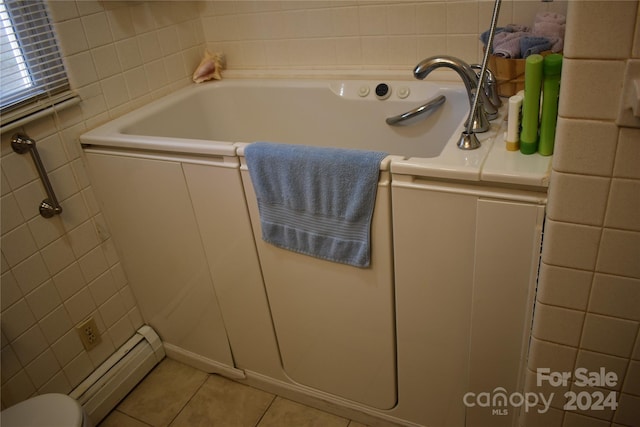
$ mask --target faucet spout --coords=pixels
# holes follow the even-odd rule
[[[458,58],[450,56],[443,55],[427,58],[420,62],[414,69],[414,78],[422,80],[433,71],[442,67],[454,70],[461,78],[464,84],[469,98],[470,106],[473,105],[475,94],[480,85],[477,75],[469,64]],[[489,120],[495,119],[498,114],[497,109],[491,104],[483,90],[480,90],[480,108],[476,109],[474,117],[471,111],[467,122],[472,121],[473,131],[478,133],[485,132],[489,129]]]
[[[414,76],[416,79],[423,80],[429,74],[436,69],[444,67],[454,70],[461,78],[469,94],[478,87],[477,78],[475,73],[469,64],[455,57],[443,55],[444,56],[436,56],[425,59],[418,64],[414,69]]]

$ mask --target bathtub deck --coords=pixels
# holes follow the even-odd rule
[[[316,425],[331,427],[367,427],[360,423],[290,401],[281,397],[232,381],[220,376],[208,374],[170,359],[165,358],[97,427],[189,426],[196,425],[237,425],[263,427],[302,427]]]

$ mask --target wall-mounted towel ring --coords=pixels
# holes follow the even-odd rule
[[[36,147],[36,141],[23,134],[15,134],[12,139],[11,144],[14,151],[19,154],[23,154],[29,151],[35,164],[37,170],[48,197],[42,201],[39,207],[39,211],[42,216],[46,218],[50,218],[62,212],[62,208],[59,204],[56,197]]]

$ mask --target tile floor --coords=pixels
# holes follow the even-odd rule
[[[220,376],[208,374],[168,358],[159,363],[133,391],[100,423],[98,427],[137,427],[158,426],[249,427],[367,427],[360,423],[318,410],[248,386],[232,381]]]

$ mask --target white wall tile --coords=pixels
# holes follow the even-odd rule
[[[459,2],[446,2],[446,32],[449,34],[473,34],[477,39],[477,35],[479,23],[478,18],[478,1],[463,1]],[[489,26],[490,21],[487,21],[486,25]]]
[[[633,178],[640,179],[640,169],[638,166],[640,163],[640,144],[636,143],[640,140],[640,129],[622,128],[620,130],[618,145],[618,149],[615,162],[614,177]]]
[[[48,2],[47,6],[53,20],[53,21],[58,22],[75,18],[79,16],[75,1],[67,0],[61,0],[53,2]]]
[[[75,256],[80,257],[87,253],[98,245],[99,242],[93,222],[89,220],[68,232],[68,236]]]
[[[84,287],[87,283],[84,278],[77,262],[74,262],[53,276],[54,283],[62,299],[65,300],[69,298],[74,294]]]
[[[64,304],[69,314],[71,320],[74,325],[76,325],[87,318],[96,308],[95,304],[89,292],[86,288],[75,294],[64,302]]]
[[[112,274],[110,270],[108,270],[102,274],[89,284],[89,289],[94,300],[97,306],[100,306],[117,293],[117,288]]]
[[[82,352],[73,360],[67,365],[63,369],[64,372],[70,384],[74,387],[81,383],[89,374],[93,371],[94,367],[87,353]]]
[[[38,215],[29,220],[27,224],[36,243],[39,249],[46,246],[62,236],[65,232],[60,215],[52,218],[45,218],[40,215]]]
[[[585,349],[626,358],[630,357],[638,329],[638,322],[631,321],[588,313],[586,316],[582,338],[581,347]]]
[[[332,35],[337,37],[350,36],[355,36],[359,34],[359,16],[357,7],[342,7],[338,8],[332,8],[331,11],[332,15],[333,33]]]
[[[69,394],[72,390],[72,388],[63,372],[59,371],[37,391],[41,394],[50,393],[54,393]]]
[[[113,37],[116,41],[130,38],[136,35],[133,21],[131,16],[129,7],[119,7],[110,9],[105,12],[106,14],[110,29]]]
[[[446,34],[447,12],[447,5],[443,2],[424,2],[416,5],[416,30],[418,34],[444,35]]]
[[[640,320],[640,280],[627,277],[618,276],[596,273],[594,278],[589,307],[589,312],[635,320]]]
[[[7,344],[0,352],[0,362],[2,373],[2,382],[4,383],[10,378],[21,370],[22,366],[11,346]]]
[[[637,214],[640,212],[640,180],[634,180],[613,178],[612,182],[605,221],[605,226],[613,228],[620,228],[637,231],[640,231],[640,215]]]
[[[128,101],[129,99],[125,82],[123,76],[118,74],[109,78],[101,80],[100,84],[104,95],[104,99],[108,108],[114,108]]]
[[[63,366],[65,366],[72,362],[78,355],[82,353],[83,347],[79,337],[75,329],[67,331],[61,338],[54,343],[51,347],[59,363]]]
[[[32,291],[39,285],[49,278],[49,273],[42,257],[39,253],[36,253],[31,256],[13,268],[13,273],[22,292],[25,295]]]
[[[21,369],[16,375],[9,379],[6,383],[2,385],[2,401],[4,405],[9,406],[13,405],[31,397],[36,390],[25,371]]]
[[[358,11],[359,15],[359,28],[361,36],[378,36],[387,34],[385,10],[385,5],[368,5],[359,7]]]
[[[528,364],[529,369],[535,371],[538,367],[549,368],[551,372],[568,372],[573,370],[577,354],[577,349],[573,347],[554,343],[537,339],[532,337],[529,351]]]
[[[70,243],[67,238],[63,236],[42,249],[41,252],[45,263],[51,275],[55,275],[76,260],[71,249]]]
[[[9,340],[13,341],[35,324],[36,320],[28,306],[25,300],[21,299],[16,303],[2,312],[2,330]]]
[[[635,395],[640,397],[640,362],[636,361],[630,361],[626,375],[624,379],[624,384],[622,390],[626,393]]]
[[[632,48],[634,30],[636,19],[637,3],[628,1],[600,1],[570,2],[572,18],[567,21],[567,30],[564,53],[568,58],[627,58]]]
[[[601,119],[616,120],[622,87],[620,83],[624,77],[625,61],[603,60],[578,60],[566,58],[563,62],[563,76],[571,76],[571,78],[563,78],[559,100],[559,114],[564,117],[591,119]]]
[[[640,397],[622,393],[619,398],[618,404],[618,408],[614,416],[613,421],[622,424],[631,426],[637,424],[637,420],[640,419]]]
[[[84,256],[78,260],[83,276],[89,282],[95,279],[106,271],[107,271],[109,267],[101,247],[96,247],[90,251]]]
[[[24,185],[39,178],[38,177],[37,172],[33,163],[29,155],[22,155],[15,153],[12,153],[2,156],[2,168],[8,183],[11,189],[15,190]]]
[[[586,350],[579,350],[576,362],[576,369],[581,368],[585,369],[589,372],[599,372],[602,367],[606,367],[606,372],[611,372],[616,375],[615,384],[609,387],[602,387],[605,388],[620,391],[627,371],[628,359]]]
[[[61,368],[51,350],[47,349],[28,365],[25,368],[26,371],[35,387],[40,388],[56,374]]]
[[[535,309],[532,331],[532,335],[538,339],[571,346],[578,346],[579,343],[585,314],[581,311],[562,308],[538,303]]]
[[[41,329],[48,343],[52,344],[66,334],[73,326],[66,310],[63,305],[59,305],[50,313],[41,319],[39,323]]]
[[[590,225],[602,225],[604,218],[610,184],[610,178],[561,173],[553,170],[549,190],[549,202],[547,208],[547,216],[553,220]]]
[[[37,249],[36,243],[33,239],[28,227],[24,224],[2,235],[2,252],[10,266],[14,266],[23,261],[33,254]]]
[[[56,33],[60,44],[61,50],[64,56],[69,56],[87,50],[89,46],[86,38],[84,35],[84,29],[81,20],[77,18],[58,23],[55,27]]]
[[[601,231],[600,228],[575,224],[547,220],[545,227],[545,243],[542,250],[542,261],[548,264],[587,270],[592,270],[595,265]]]
[[[65,62],[67,74],[71,85],[75,88],[78,88],[98,81],[98,76],[91,53],[88,51],[84,51],[73,55],[65,57]]]
[[[40,216],[39,209],[40,202],[47,197],[44,188],[39,180],[35,180],[15,190],[13,193],[19,206],[23,216],[27,220]]]
[[[618,137],[618,128],[614,123],[603,121],[570,119],[559,116],[556,134],[557,140],[561,140],[562,144],[556,145],[552,162],[554,170],[572,173],[595,175],[610,176],[616,156],[616,145]]]
[[[551,408],[545,412],[542,408],[539,410],[535,407],[524,413],[522,418],[525,426],[528,427],[561,427],[562,425],[564,412],[555,408]]]
[[[105,323],[105,325],[108,329],[112,326],[121,318],[126,314],[124,303],[119,293],[117,293],[100,306],[99,311]]]
[[[13,274],[10,270],[5,273],[1,275],[0,282],[0,301],[2,313],[7,308],[22,298],[23,295]]]
[[[106,14],[104,12],[100,12],[81,17],[82,24],[87,42],[90,48],[98,47],[104,45],[113,41],[113,37],[110,29]]]
[[[47,349],[48,344],[38,325],[34,325],[12,342],[12,346],[18,358],[23,366],[25,366],[33,360],[40,354]]]
[[[112,44],[108,44],[91,50],[91,53],[97,75],[100,80],[114,75],[122,71],[115,46]]]
[[[115,43],[115,46],[119,61],[123,70],[128,70],[142,65],[143,63],[137,39],[135,38],[129,38]]]
[[[1,229],[5,232],[17,227],[25,221],[17,201],[13,194],[9,194],[1,198],[0,203],[0,215]]]
[[[607,421],[601,420],[584,415],[578,414],[574,412],[566,412],[565,415],[564,421],[562,425],[564,427],[609,427],[610,423]]]
[[[56,290],[52,280],[48,280],[26,296],[25,297],[30,308],[36,319],[40,320],[46,315],[59,306],[62,302]]]
[[[599,249],[597,267],[597,271],[636,278],[640,278],[640,263],[638,263],[638,255],[640,252],[640,232],[609,229],[604,229]]]

